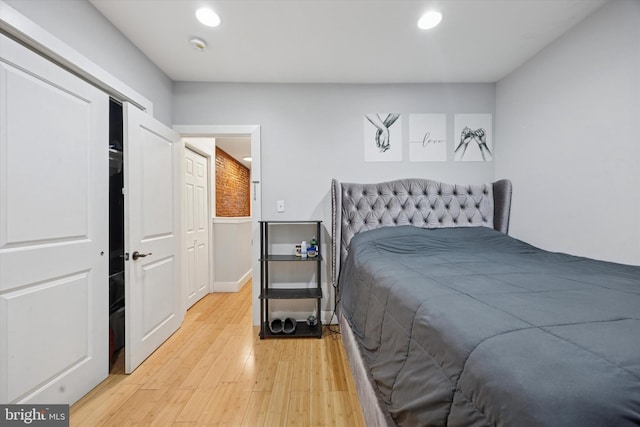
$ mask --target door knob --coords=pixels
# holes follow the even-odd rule
[[[152,253],[143,254],[138,252],[139,251],[134,251],[132,255],[132,258],[134,261],[138,259],[139,258],[143,258],[147,256],[152,255]]]

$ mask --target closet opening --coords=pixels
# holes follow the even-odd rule
[[[114,369],[115,362],[125,343],[125,262],[124,241],[125,235],[124,200],[123,189],[124,185],[123,132],[123,109],[122,104],[110,97],[109,120],[109,257],[109,352],[110,370]]]

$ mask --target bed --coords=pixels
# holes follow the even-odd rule
[[[374,184],[332,183],[333,283],[337,290],[338,315],[346,350],[367,425],[435,426],[484,425],[523,426],[640,426],[640,267],[616,264],[545,251],[508,236],[512,187],[508,179],[482,185],[454,185],[423,179],[406,179]]]

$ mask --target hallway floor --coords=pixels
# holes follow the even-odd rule
[[[251,284],[247,283],[240,292],[209,294],[188,310],[181,328],[172,336],[130,375],[124,375],[124,352],[121,351],[109,377],[70,408],[70,422],[71,426],[129,426],[138,425],[183,426],[364,426],[362,414],[340,335],[325,329],[324,338],[259,340],[257,327],[252,327],[251,304]]]

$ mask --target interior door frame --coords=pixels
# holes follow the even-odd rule
[[[196,138],[201,137],[210,138],[230,136],[250,136],[252,157],[250,198],[251,202],[252,244],[251,252],[252,260],[252,318],[254,326],[259,325],[260,315],[259,296],[260,286],[259,243],[259,222],[262,218],[261,177],[261,148],[260,125],[202,125],[180,124],[172,127],[183,138]],[[212,254],[215,254],[211,245]]]

